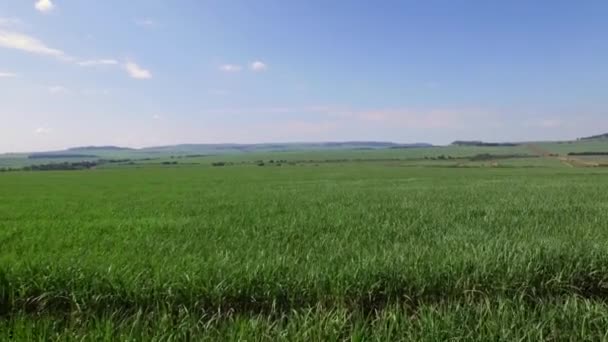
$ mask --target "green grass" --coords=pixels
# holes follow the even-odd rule
[[[500,341],[581,340],[607,340],[608,308],[604,303],[573,297],[566,297],[548,301],[532,302],[520,299],[501,298],[492,300],[464,301],[420,306],[415,308],[406,306],[392,306],[367,315],[342,309],[328,309],[312,308],[277,317],[270,317],[266,315],[232,315],[221,317],[217,315],[199,315],[184,311],[174,316],[151,313],[138,313],[130,316],[110,315],[103,317],[80,317],[76,320],[62,321],[45,316],[35,318],[19,316],[0,324],[0,336],[7,337],[10,333],[14,339],[28,341],[72,340],[77,341],[141,341],[192,340],[209,341],[226,340],[301,341],[333,341],[344,340],[365,341],[419,341],[470,340]]]
[[[188,161],[197,162],[203,164],[211,164],[212,162],[221,161],[237,163],[255,160],[265,160],[308,161],[319,162],[341,160],[380,160],[384,159],[389,160],[418,160],[426,158],[435,158],[441,156],[450,156],[455,158],[470,157],[480,153],[497,154],[529,154],[530,152],[524,146],[506,147],[485,147],[463,146],[447,146],[443,147],[435,147],[392,149],[366,150],[337,150],[315,151],[298,151],[236,154],[211,156],[192,158],[185,158],[184,162]],[[159,161],[149,161],[156,164]]]
[[[138,164],[159,164],[164,161],[177,161],[181,163],[209,165],[218,161],[233,163],[251,162],[257,160],[286,160],[292,162],[319,162],[337,160],[377,160],[384,159],[417,160],[442,156],[457,158],[465,158],[480,154],[506,155],[523,154],[535,154],[524,145],[507,147],[451,146],[443,146],[416,148],[363,150],[329,149],[314,151],[297,149],[297,146],[293,146],[294,150],[282,152],[266,152],[262,151],[250,152],[240,152],[234,151],[219,154],[215,151],[191,152],[195,154],[209,154],[201,157],[187,157],[187,152],[179,150],[172,151],[122,150],[118,151],[108,150],[85,152],[107,159],[131,159]],[[540,142],[534,144],[552,153],[566,155],[570,152],[608,152],[608,139],[597,139],[597,140],[563,142]],[[81,158],[27,159],[28,154],[0,154],[0,168],[19,168],[30,165],[91,160],[90,158]]]
[[[248,163],[258,160],[285,160],[291,162],[319,162],[343,160],[379,160],[383,159],[414,160],[444,156],[450,156],[456,158],[469,157],[483,153],[502,155],[509,154],[530,154],[529,150],[523,146],[506,147],[446,146],[439,147],[366,150],[327,150],[313,151],[299,150],[280,152],[256,152],[234,153],[217,155],[211,154],[206,156],[188,157],[179,152],[173,153],[169,151],[165,152],[153,153],[137,151],[123,151],[99,153],[91,151],[91,154],[100,154],[102,158],[111,159],[131,159],[139,165],[159,164],[165,161],[176,161],[180,163],[210,165],[215,162],[221,161],[232,163]],[[28,159],[26,154],[13,154],[11,155],[0,155],[0,168],[5,167],[19,168],[30,165],[66,162],[76,162],[90,159],[75,158],[61,159]]]
[[[557,153],[559,154],[566,155],[571,152],[608,152],[608,139],[596,139],[592,140],[577,141],[567,142],[562,142],[560,143],[556,142],[542,143],[536,144],[539,146],[553,153]]]
[[[608,318],[608,229],[608,169],[568,168],[556,161],[530,167],[524,161],[548,161],[541,158],[527,158],[503,168],[429,166],[400,161],[322,163],[280,167],[238,165],[227,167],[191,166],[127,168],[64,172],[12,172],[0,174],[0,338],[10,333],[22,339],[148,340],[173,338],[290,340],[351,339],[443,340],[448,338],[496,340],[581,339],[603,339]],[[310,153],[314,160],[328,158]]]

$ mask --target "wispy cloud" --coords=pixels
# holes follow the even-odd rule
[[[37,38],[24,34],[12,31],[0,30],[0,47],[18,50],[34,54],[50,56],[67,61],[74,60],[61,50],[49,47]]]
[[[323,140],[331,135],[335,130],[339,129],[340,123],[333,121],[328,121],[310,122],[302,120],[290,120],[285,122],[279,122],[267,123],[266,125],[262,124],[258,127],[263,131],[270,131],[277,132],[279,140],[288,141],[292,139],[295,135],[312,137],[312,139],[321,139]]]
[[[255,61],[250,64],[250,69],[255,72],[259,72],[267,70],[268,67],[267,66],[264,62],[260,61]]]
[[[17,18],[6,18],[0,17],[0,27],[5,27],[20,26],[24,23],[19,19]]]
[[[157,26],[157,24],[155,20],[151,18],[140,18],[135,20],[135,24],[138,26],[146,28],[151,28]]]
[[[358,125],[362,127],[379,127],[438,131],[447,130],[459,130],[466,129],[470,122],[483,121],[486,126],[497,127],[502,125],[494,111],[474,108],[400,108],[356,109],[343,106],[311,105],[312,106],[292,107],[226,108],[203,111],[208,115],[265,115],[272,116],[281,115],[292,118],[306,118],[328,122],[335,122],[341,125]]]
[[[91,66],[96,66],[113,65],[117,65],[120,63],[116,60],[112,59],[96,59],[92,60],[84,60],[77,63],[78,65],[86,67]]]
[[[83,95],[91,96],[102,95],[108,95],[110,94],[110,90],[108,89],[84,89],[79,92]]]
[[[157,120],[161,119],[162,118],[161,115],[157,114],[156,114],[152,116],[152,119]]]
[[[13,31],[0,29],[0,48],[4,48],[18,50],[29,53],[45,56],[53,57],[63,61],[75,63],[80,66],[84,67],[105,66],[115,66],[120,64],[117,60],[108,58],[103,59],[80,60],[70,56],[60,49],[50,47],[38,39],[29,35]],[[134,62],[128,61],[123,66],[130,77],[137,79],[148,79],[152,78],[152,73],[148,70],[141,67]]]
[[[51,0],[37,0],[34,6],[36,9],[37,10],[44,13],[52,11],[54,8],[55,7]]]
[[[129,61],[124,64],[125,69],[129,75],[131,77],[135,79],[148,79],[152,78],[152,73],[148,70],[145,69],[141,67],[137,64],[135,62]]]
[[[465,118],[469,115],[466,111],[452,110],[431,110],[390,109],[386,110],[380,110],[362,111],[353,113],[358,119],[372,123],[395,125],[403,127],[423,129],[442,128],[455,128],[462,127],[465,123]]]
[[[561,127],[565,124],[564,123],[561,119],[551,118],[542,118],[544,119],[531,120],[525,121],[523,124],[524,127],[531,128],[545,128],[543,129],[557,128]]]
[[[235,72],[239,72],[242,70],[242,66],[238,65],[230,64],[223,64],[225,65],[221,65],[220,68],[221,71],[234,73]]]
[[[47,127],[39,127],[34,130],[34,131],[36,134],[41,135],[48,134],[52,132],[52,129]]]
[[[14,73],[10,72],[1,72],[0,70],[0,78],[13,78],[18,77],[18,75]]]
[[[84,67],[108,65],[119,65],[118,61],[114,59],[102,59],[80,60],[70,56],[63,51],[49,46],[39,39],[27,34],[6,29],[2,29],[3,26],[7,27],[14,26],[22,21],[17,19],[9,18],[0,18],[0,48],[4,48],[18,50],[28,53],[56,58],[66,62],[72,62]]]
[[[547,128],[556,128],[561,127],[563,123],[561,120],[557,119],[544,119],[546,120],[541,120],[539,123],[540,127]]]
[[[48,87],[48,91],[52,94],[65,94],[69,93],[69,91],[66,87],[58,85],[53,85],[55,86],[50,86]]]
[[[202,111],[207,114],[226,114],[237,115],[241,114],[246,115],[257,114],[301,114],[312,113],[330,116],[351,117],[353,113],[347,109],[335,107],[318,105],[313,106],[305,106],[283,107],[279,106],[273,107],[244,107],[240,108],[236,107],[207,110]],[[339,115],[333,115],[335,114],[341,114]]]

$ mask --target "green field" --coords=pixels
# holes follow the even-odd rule
[[[544,143],[539,143],[538,145],[554,153],[565,154],[572,152],[608,152],[608,139],[599,139],[579,141],[562,142]]]
[[[480,153],[503,154],[530,154],[524,146],[509,148],[467,148],[459,147],[401,150],[296,152],[181,158],[178,165],[161,165],[151,160],[128,165],[110,165],[92,170],[35,172],[16,171],[0,173],[0,340],[225,340],[508,340],[608,340],[608,167],[570,167],[554,158],[519,158],[473,161],[470,157]],[[222,167],[209,166],[218,160],[235,163]],[[442,155],[454,157],[448,160],[432,159]]]

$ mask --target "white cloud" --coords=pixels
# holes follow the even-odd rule
[[[240,72],[242,69],[243,68],[239,65],[227,64],[223,64],[225,65],[220,66],[220,70],[226,72]]]
[[[19,50],[30,53],[55,57],[64,60],[72,60],[72,58],[66,55],[63,51],[49,47],[39,40],[33,37],[16,32],[10,31],[0,30],[0,47]]]
[[[561,127],[563,123],[562,122],[561,120],[557,119],[544,119],[546,120],[541,120],[539,123],[540,127],[545,128],[554,128]]]
[[[125,70],[126,70],[130,77],[137,79],[148,79],[152,78],[152,73],[148,70],[144,69],[135,63],[133,62],[127,62],[124,66]]]
[[[14,73],[8,72],[0,72],[0,78],[13,78],[18,77],[18,75]]]
[[[35,3],[35,7],[38,11],[43,12],[49,12],[54,9],[54,5],[51,0],[39,0]]]
[[[161,119],[161,115],[156,114],[151,117],[155,120],[157,120]]]
[[[52,94],[66,94],[70,91],[68,89],[62,86],[56,85],[54,86],[52,86],[48,87],[48,91]]]
[[[416,109],[380,109],[378,110],[354,111],[350,114],[357,119],[370,125],[388,125],[392,127],[399,127],[421,129],[460,129],[466,126],[466,122],[470,122],[474,117],[484,117],[490,113],[480,112],[473,109],[462,110],[454,109],[432,109],[428,110]]]
[[[113,65],[117,65],[119,61],[112,59],[96,59],[94,60],[85,60],[78,62],[78,65],[86,67],[89,66],[94,66]]]
[[[78,60],[70,56],[61,50],[50,47],[38,39],[29,35],[13,31],[0,29],[0,47],[18,50],[29,53],[53,57],[68,62],[73,62],[84,67],[118,65],[118,61],[114,59],[104,59]],[[2,25],[2,21],[0,21],[0,28]]]
[[[261,61],[255,61],[250,64],[250,68],[252,71],[259,72],[267,70],[267,65]]]
[[[141,19],[136,19],[135,22],[136,25],[141,27],[150,28],[156,26],[156,21],[150,18],[139,18]]]
[[[24,34],[12,31],[0,30],[0,47],[18,50],[34,54],[43,55],[57,58],[63,61],[73,62],[83,67],[120,65],[117,60],[113,59],[76,60],[75,58],[71,57],[61,50],[49,47],[41,41],[34,37]],[[122,66],[132,78],[141,79],[148,79],[152,78],[152,73],[133,62],[127,62]]]
[[[52,129],[47,127],[40,127],[34,130],[35,133],[40,135],[52,133]]]

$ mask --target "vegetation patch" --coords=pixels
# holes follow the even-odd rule
[[[469,160],[474,161],[485,161],[490,160],[505,159],[526,158],[538,158],[538,156],[526,154],[494,154],[484,153],[482,154],[478,154],[469,158]]]

